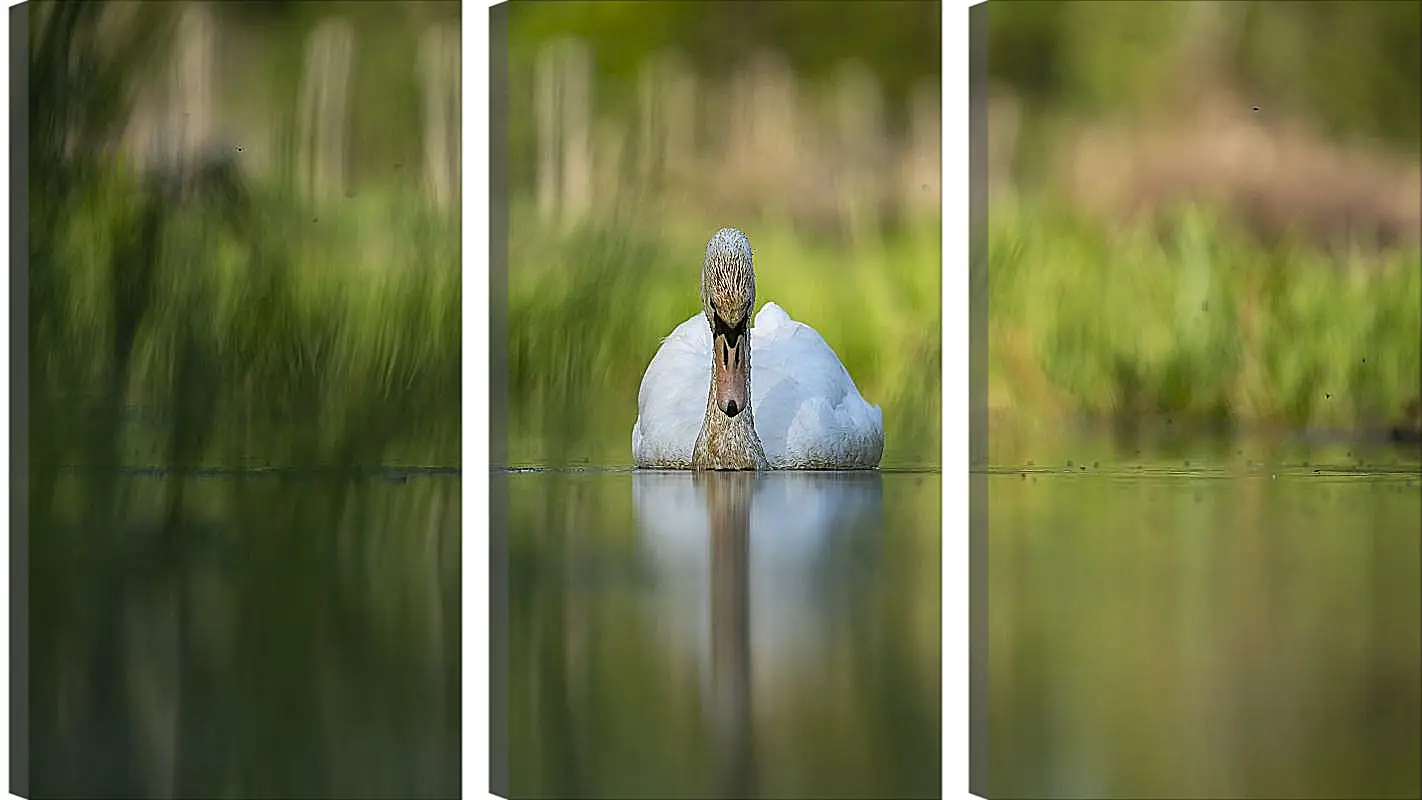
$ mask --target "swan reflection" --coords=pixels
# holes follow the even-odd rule
[[[775,694],[775,686],[818,680],[824,675],[830,642],[847,624],[842,613],[875,567],[883,512],[881,475],[877,472],[808,473],[774,472],[638,472],[633,487],[639,541],[653,572],[658,599],[654,611],[660,633],[697,663],[707,715],[720,751],[722,790],[730,796],[747,796],[753,792],[752,711]]]

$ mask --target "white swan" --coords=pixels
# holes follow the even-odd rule
[[[793,320],[774,302],[764,304],[749,330],[755,299],[753,256],[747,237],[738,229],[724,228],[714,233],[707,245],[701,276],[702,311],[674,329],[651,360],[641,383],[632,440],[634,462],[638,467],[690,469],[869,469],[877,467],[883,451],[882,411],[866,402],[835,353],[813,328]]]

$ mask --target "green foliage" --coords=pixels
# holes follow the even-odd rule
[[[1040,0],[995,0],[989,10],[989,77],[1029,100],[1034,113],[1117,113],[1164,109],[1182,101],[1171,80],[1208,69],[1219,71],[1213,77],[1235,83],[1265,108],[1305,116],[1341,138],[1377,138],[1414,153],[1422,143],[1422,22],[1418,3],[1365,0],[1354,2],[1081,2],[1063,3]],[[1201,42],[1219,55],[1205,64],[1189,61]]]
[[[1088,0],[1066,4],[1036,0],[994,2],[988,10],[989,31],[988,62],[990,79],[1009,85],[1036,101],[1095,111],[1139,100],[1143,92],[1156,83],[1165,63],[1161,50],[1178,39],[1180,8],[1178,3],[1123,4]],[[1119,68],[1128,63],[1132,69]]]
[[[542,1],[511,3],[508,23],[509,141],[511,177],[517,185],[531,184],[535,134],[532,112],[523,108],[535,96],[534,67],[544,45],[568,36],[586,43],[591,57],[593,107],[599,115],[615,117],[632,113],[638,100],[640,72],[651,58],[674,52],[699,79],[720,82],[764,53],[772,53],[808,82],[828,81],[847,60],[870,64],[885,93],[888,125],[902,123],[905,97],[917,81],[936,80],[941,70],[941,3],[869,0],[750,3],[721,0],[710,2],[682,2],[670,0]]]
[[[458,445],[445,436],[459,415],[461,286],[457,235],[400,207],[396,196],[341,212],[300,230],[304,211],[277,197],[262,197],[249,228],[234,230],[214,211],[145,205],[145,189],[115,177],[104,190],[90,194],[52,235],[58,255],[54,262],[32,259],[32,270],[55,272],[54,294],[33,297],[32,320],[44,334],[32,341],[32,355],[46,378],[35,388],[52,402],[72,402],[74,413],[113,384],[117,402],[180,422],[189,414],[212,415],[199,423],[223,441],[183,454],[183,460],[207,463],[249,459],[362,462],[381,457],[458,463]],[[398,431],[422,431],[426,447],[419,452],[388,453]],[[124,247],[133,229],[151,223],[161,229],[153,250]],[[142,286],[127,278],[136,272],[149,275]],[[385,217],[385,226],[369,227],[369,216]],[[124,458],[144,458],[143,446]]]
[[[172,20],[158,4],[134,4],[120,10],[106,3],[34,3],[30,17],[29,62],[28,122],[31,127],[29,173],[32,210],[43,212],[63,202],[66,193],[91,174],[84,168],[93,167],[110,136],[125,122],[136,88],[134,76],[153,66],[164,53]],[[131,47],[115,47],[117,40]]]
[[[1246,4],[1242,15],[1243,31],[1234,56],[1235,67],[1263,103],[1303,110],[1327,131],[1342,137],[1374,137],[1393,144],[1400,149],[1414,153],[1422,146],[1422,3],[1379,0],[1330,1],[1322,2],[1257,2]]]
[[[1032,411],[1079,412],[1097,416],[1166,414],[1291,425],[1385,427],[1422,388],[1422,259],[1417,250],[1380,254],[1351,251],[1332,255],[1297,243],[1271,250],[1235,233],[1193,207],[1154,227],[1139,226],[1110,233],[1047,210],[990,217],[989,272],[992,335],[988,346],[994,405]]]
[[[666,50],[675,50],[686,56],[695,70],[710,75],[725,75],[761,50],[772,49],[784,55],[796,69],[811,77],[827,74],[848,58],[871,62],[892,93],[903,92],[916,79],[936,76],[940,68],[940,3],[897,0],[806,1],[777,3],[705,2],[566,2],[558,0],[551,2],[517,2],[511,5],[509,20],[510,65],[518,70],[530,67],[541,42],[569,35],[588,41],[600,73],[614,90],[627,91],[646,58]],[[848,19],[854,19],[854,36],[844,36]]]
[[[104,154],[126,118],[134,88],[148,61],[113,45],[127,34],[120,28],[107,40],[97,34],[116,12],[113,6],[72,3],[42,7],[31,41],[32,142],[76,141],[76,146],[31,149],[30,285],[32,450],[45,466],[73,462],[112,467],[122,463],[239,464],[251,461],[352,464],[380,461],[457,464],[460,356],[459,230],[416,192],[391,183],[317,212],[295,198],[280,180],[255,184],[244,178],[229,159],[210,158],[193,168],[158,167],[140,179]],[[126,19],[135,26],[148,17],[137,12]]]

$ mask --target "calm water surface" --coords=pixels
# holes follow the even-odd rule
[[[1415,450],[1334,442],[1059,435],[1049,440],[997,437],[991,468],[980,473],[988,497],[990,792],[992,797],[1417,797],[1422,746],[1422,550],[1422,479]],[[513,794],[531,797],[900,797],[940,794],[940,475],[933,473],[706,475],[592,469],[507,473],[510,531],[509,719]]]
[[[937,796],[940,782],[940,475],[869,473],[694,474],[686,472],[586,471],[507,474],[510,528],[509,713],[512,794],[549,797]]]
[[[457,476],[388,472],[373,478],[294,473],[275,475],[223,472],[181,477],[154,470],[116,474],[64,472],[31,495],[30,668],[31,796],[121,797],[453,797],[460,791],[460,482]]]
[[[987,481],[989,548],[989,732],[991,797],[1414,798],[1422,794],[1422,574],[1422,484],[1416,451],[1335,441],[1211,441],[1169,437],[1144,443],[1087,437],[1044,444],[1005,438]]]

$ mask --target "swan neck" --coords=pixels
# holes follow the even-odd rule
[[[755,429],[750,389],[749,340],[744,345],[745,359],[744,396],[747,400],[747,406],[733,417],[724,413],[717,403],[716,366],[714,354],[712,361],[712,372],[702,428],[698,436],[693,456],[693,466],[698,469],[729,470],[759,470],[771,468]]]

